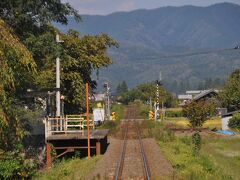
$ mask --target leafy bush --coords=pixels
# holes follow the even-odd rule
[[[98,128],[101,129],[109,129],[110,133],[110,134],[114,134],[118,131],[119,127],[119,122],[121,121],[104,121],[104,123]]]
[[[214,114],[215,116],[216,110],[216,104],[212,102],[203,101],[195,102],[197,101],[193,101],[185,106],[184,105],[183,112],[184,116],[185,116],[188,118],[191,125],[191,127],[195,128],[198,127],[202,127],[202,126],[206,120],[210,119]]]
[[[240,130],[240,113],[235,113],[237,114],[234,114],[232,118],[229,120],[228,125],[231,129],[232,128]]]
[[[166,117],[183,117],[183,115],[182,111],[166,111],[166,114],[165,112]]]
[[[198,155],[201,148],[201,144],[202,142],[201,141],[201,137],[199,133],[197,132],[193,134],[192,137],[192,141],[193,147],[192,152],[193,150],[193,155]]]
[[[2,158],[0,155],[0,179],[24,179],[28,178],[29,179],[34,175],[36,168],[36,164],[33,159],[25,159],[24,154],[22,154],[18,151],[14,151],[16,152],[6,152]]]

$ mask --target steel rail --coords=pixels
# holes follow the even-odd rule
[[[121,153],[117,166],[115,173],[115,180],[119,180],[121,177],[124,164],[124,160],[126,151],[127,142],[128,126],[128,121],[127,123],[124,135],[124,140],[122,148]],[[139,141],[141,156],[143,163],[144,169],[145,179],[150,180],[151,178],[150,169],[147,160],[146,155],[145,153],[143,144],[140,133],[139,128],[137,125],[137,124],[135,121],[136,126],[137,136]]]
[[[144,166],[144,170],[145,174],[147,180],[150,180],[151,178],[150,170],[147,160],[146,155],[144,149],[144,148],[141,137],[139,129],[139,126],[138,128],[136,124],[138,139],[140,144],[140,148],[143,162]]]
[[[115,180],[121,179],[120,178],[122,173],[124,161],[126,149],[127,140],[128,128],[128,121],[127,123],[124,135],[124,141],[121,152],[120,158],[118,162],[115,174],[116,174],[115,176]]]

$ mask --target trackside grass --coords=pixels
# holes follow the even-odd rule
[[[199,155],[194,155],[193,152],[192,138],[190,134],[183,136],[178,136],[173,133],[164,123],[154,122],[150,120],[143,122],[143,127],[147,128],[141,132],[144,137],[150,137],[155,138],[159,145],[162,152],[172,165],[174,169],[174,179],[186,180],[190,179],[203,180],[224,180],[233,179],[231,180],[239,179],[240,175],[240,136],[226,136],[214,134],[205,134],[201,136],[202,140],[201,149]]]
[[[71,179],[77,180],[84,179],[92,170],[95,167],[96,163],[100,158],[100,156],[95,156],[90,159],[84,158],[85,159],[80,159],[76,158],[76,159],[63,160],[59,163],[54,166],[51,170],[47,170],[43,172],[37,174],[35,178],[33,179],[40,180],[73,180]]]
[[[226,140],[218,139],[211,140],[209,137],[203,140],[202,148],[198,156],[193,156],[191,146],[191,137],[177,137],[174,141],[170,142],[165,142],[159,141],[159,143],[161,150],[169,161],[170,161],[175,170],[174,176],[178,179],[197,179],[201,180],[206,179],[213,180],[224,179],[237,179],[240,177],[240,173],[239,169],[240,165],[240,159],[239,152],[240,146],[239,139],[230,139]],[[224,151],[219,149],[219,147],[229,147]],[[238,150],[235,149],[238,148]]]

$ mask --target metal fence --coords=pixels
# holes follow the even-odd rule
[[[87,123],[86,116],[84,115],[68,115],[65,117],[48,117],[44,119],[45,129],[45,136],[46,138],[52,135],[59,134],[71,133],[82,132],[85,130],[83,129],[87,129]],[[91,129],[95,129],[94,122],[91,118],[89,121],[89,125]]]

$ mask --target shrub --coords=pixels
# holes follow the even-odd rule
[[[240,130],[240,113],[235,113],[237,114],[234,114],[232,118],[229,120],[228,125],[231,129],[232,128]]]
[[[193,134],[192,137],[192,143],[193,147],[192,152],[193,150],[193,155],[198,155],[201,148],[201,137],[199,133],[197,132]]]
[[[193,101],[192,102],[186,105],[183,109],[183,114],[188,118],[192,128],[201,127],[204,123],[205,121],[209,119],[215,114],[216,110],[216,104],[211,102],[201,101],[197,102]]]
[[[36,170],[36,164],[33,159],[25,159],[23,154],[19,154],[21,153],[17,151],[15,152],[10,152],[4,153],[4,157],[0,159],[0,179],[31,179],[31,178],[34,174]]]
[[[166,111],[165,113],[166,117],[183,117],[183,115],[182,111]]]

